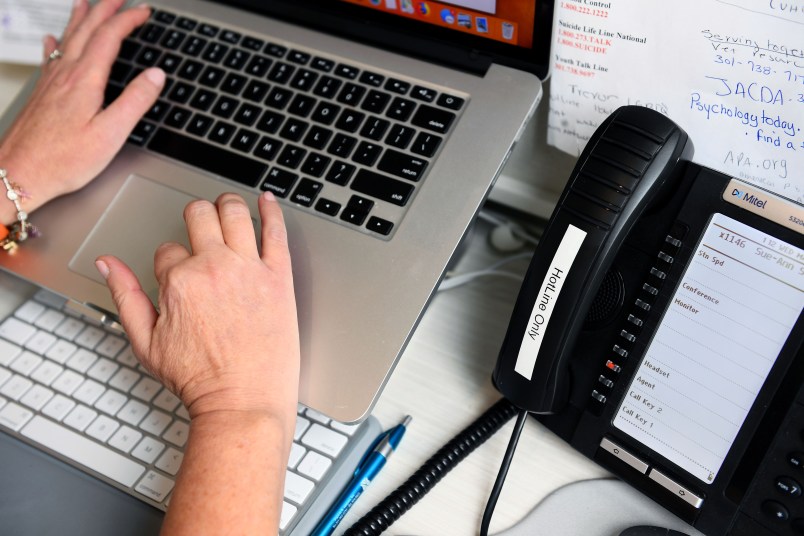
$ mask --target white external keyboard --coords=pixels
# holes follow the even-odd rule
[[[167,509],[189,431],[189,416],[179,399],[149,375],[138,362],[123,334],[61,306],[53,295],[41,292],[0,323],[0,430],[38,447],[159,509]],[[303,534],[314,524],[350,477],[357,462],[373,440],[379,426],[373,418],[362,425],[344,425],[300,405],[285,483],[279,534]]]

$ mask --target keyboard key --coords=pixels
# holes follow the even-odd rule
[[[159,153],[193,165],[251,187],[255,187],[267,170],[268,166],[263,163],[235,153],[183,135],[162,129],[158,129],[148,146],[152,150]]]
[[[283,144],[281,141],[265,136],[263,136],[254,152],[255,156],[268,160],[272,160],[275,158]],[[271,173],[269,173],[269,177],[271,177]]]
[[[416,105],[414,101],[397,97],[392,101],[391,105],[386,113],[387,116],[398,121],[406,121],[411,115]]]
[[[385,79],[385,77],[379,74],[367,71],[364,71],[360,76],[360,82],[369,85],[380,88]]]
[[[131,395],[145,402],[150,402],[162,388],[162,384],[153,378],[147,377],[143,377],[130,392]]]
[[[306,69],[299,69],[289,85],[296,90],[304,91],[308,91],[312,89],[319,75],[313,71]]]
[[[153,471],[149,471],[137,485],[134,490],[158,502],[163,502],[174,486],[174,481],[163,476]]]
[[[109,385],[125,393],[129,391],[140,379],[141,375],[133,370],[124,367],[119,370],[112,378],[109,382]]]
[[[45,306],[33,300],[29,300],[22,305],[14,312],[14,316],[23,321],[29,323],[33,323],[39,315],[46,311]]]
[[[231,44],[235,45],[239,43],[242,36],[242,34],[228,29],[223,29],[218,37],[222,41]]]
[[[85,406],[79,404],[64,418],[63,423],[68,426],[80,432],[84,431],[97,416],[96,412]]]
[[[210,140],[224,145],[228,143],[236,131],[236,127],[233,125],[222,121],[218,121],[207,136]]]
[[[183,459],[183,454],[175,449],[173,448],[169,448],[157,461],[155,465],[159,469],[171,475],[176,475]]]
[[[223,82],[221,86],[221,90],[229,94],[234,95],[238,95],[246,84],[248,79],[244,76],[237,74],[230,73],[226,77]]]
[[[414,125],[443,134],[447,132],[455,118],[456,117],[454,113],[425,105],[421,105],[415,114],[411,121]]]
[[[347,108],[341,113],[335,125],[339,129],[350,133],[354,133],[359,129],[361,124],[365,117],[363,113]]]
[[[285,499],[286,499],[300,505],[305,501],[314,487],[314,483],[310,480],[289,471],[286,471],[284,494]]]
[[[401,80],[391,78],[386,82],[384,87],[385,89],[401,95],[405,95],[409,90],[411,86],[409,83]]]
[[[306,155],[307,151],[300,147],[292,145],[286,145],[282,150],[277,160],[278,163],[283,166],[288,168],[295,169],[299,166],[301,162]]]
[[[308,207],[312,205],[318,194],[324,186],[319,182],[308,179],[302,179],[290,199],[291,201],[300,205]]]
[[[293,118],[289,118],[286,122],[280,133],[280,136],[291,141],[299,141],[304,134],[308,126],[306,122]]]
[[[109,359],[101,358],[88,370],[87,375],[92,378],[104,383],[108,381],[119,368],[118,365]]]
[[[114,358],[127,344],[125,340],[120,337],[112,335],[107,335],[98,345],[95,350],[99,355],[111,358]]]
[[[309,451],[302,461],[299,464],[297,468],[298,472],[318,482],[326,473],[332,464],[332,460],[314,451]]]
[[[137,445],[131,453],[132,456],[146,463],[150,464],[165,450],[165,444],[146,436]]]
[[[372,216],[366,225],[366,228],[371,231],[375,232],[384,236],[388,236],[392,230],[394,224],[387,220],[374,216]]]
[[[66,364],[67,367],[84,374],[89,368],[98,358],[97,354],[94,353],[80,347],[68,360]]]
[[[290,101],[294,94],[289,90],[279,87],[274,87],[269,94],[265,102],[270,107],[280,110],[284,109]]]
[[[4,366],[8,366],[22,351],[21,347],[4,340],[0,339],[0,365]]]
[[[325,125],[330,125],[336,118],[341,109],[341,107],[331,103],[321,101],[323,102],[319,102],[311,118],[312,120]]]
[[[384,154],[378,165],[380,170],[405,179],[413,181],[418,181],[422,176],[428,164],[424,159],[389,149]]]
[[[247,126],[252,126],[257,120],[259,116],[260,108],[254,105],[247,103],[242,103],[234,117],[234,121],[239,124]]]
[[[246,73],[257,78],[262,78],[266,74],[273,63],[272,59],[260,55],[252,57],[245,69]]]
[[[166,411],[173,412],[180,403],[180,399],[166,388],[163,388],[153,400],[153,405]]]
[[[334,73],[338,76],[352,80],[356,79],[359,73],[359,69],[348,65],[343,64],[339,64],[335,69]]]
[[[302,444],[317,450],[332,457],[336,457],[347,442],[347,437],[317,423],[313,423],[309,430],[305,434],[301,440]]]
[[[62,455],[125,486],[132,486],[145,471],[144,467],[66,428],[37,415],[20,433],[25,436]]]
[[[152,410],[140,424],[140,429],[153,435],[160,436],[171,422],[172,418],[166,413],[156,410]]]
[[[273,43],[267,43],[265,47],[264,52],[269,55],[280,58],[285,56],[287,49],[286,47]]]
[[[58,311],[52,310],[48,310],[37,318],[34,324],[36,327],[50,331],[54,331],[65,318],[65,315]]]
[[[0,409],[0,425],[9,428],[14,431],[18,431],[35,415],[30,410],[11,402],[9,402]]]
[[[331,160],[329,157],[316,153],[311,153],[306,159],[301,168],[302,173],[315,177],[321,177],[329,164]]]
[[[124,406],[127,401],[127,397],[114,389],[108,389],[95,404],[94,407],[110,415],[116,415],[120,409]]]
[[[58,363],[63,364],[78,350],[77,346],[64,340],[59,340],[49,349],[45,355],[48,358]]]
[[[68,396],[72,394],[84,380],[83,376],[71,370],[65,370],[51,385],[52,388]]]
[[[59,422],[75,407],[76,403],[64,396],[57,393],[45,406],[42,411],[43,414],[52,418]]]
[[[106,390],[104,385],[88,378],[76,389],[72,395],[73,398],[88,405],[93,405],[95,402]]]
[[[280,198],[285,198],[289,193],[298,178],[297,174],[275,167],[271,169],[261,187],[262,191],[270,191]]]
[[[202,54],[201,58],[208,62],[216,64],[221,62],[229,50],[229,47],[219,42],[210,42]]]
[[[49,332],[40,330],[25,343],[25,348],[37,354],[43,355],[59,340]]]
[[[276,62],[267,77],[269,80],[279,84],[286,84],[290,80],[296,68],[284,62]]]
[[[208,42],[207,40],[201,37],[197,36],[191,36],[185,43],[182,49],[182,52],[187,55],[192,57],[196,57],[200,55],[200,54],[206,46]]]
[[[312,126],[304,140],[304,144],[315,149],[324,149],[334,133],[330,130],[316,125]]]
[[[286,529],[298,511],[297,507],[291,504],[286,501],[283,501],[280,517],[279,527],[281,531],[282,530]]]
[[[35,385],[25,393],[20,400],[22,404],[38,412],[53,396],[54,392],[41,385]]]
[[[317,201],[315,208],[316,210],[325,214],[333,217],[337,215],[341,207],[341,205],[333,201],[323,198],[322,198]]]
[[[327,174],[326,179],[328,181],[343,186],[347,184],[356,170],[356,166],[340,161],[336,161],[332,166]]]
[[[169,29],[160,43],[162,46],[171,50],[175,50],[179,48],[187,35],[186,33],[180,30],[176,29]]]
[[[304,456],[307,451],[306,449],[297,443],[293,442],[291,446],[290,454],[288,462],[288,468],[295,468],[298,463]]]
[[[242,41],[241,44],[243,47],[251,50],[258,51],[262,50],[265,43],[263,40],[248,36],[245,36]]]
[[[420,100],[427,102],[432,102],[436,99],[437,92],[434,90],[416,85],[410,93],[410,96],[415,99]]]
[[[332,77],[326,76],[322,76],[313,92],[314,94],[323,98],[334,98],[343,83],[342,81]]]
[[[360,132],[360,135],[375,141],[379,141],[383,136],[390,125],[390,122],[375,116],[369,116]]]
[[[187,131],[190,133],[200,137],[206,136],[215,121],[212,117],[198,113],[193,115],[187,126]]]
[[[414,153],[427,157],[431,157],[434,155],[441,143],[442,139],[441,137],[425,132],[420,132],[410,149]]]
[[[165,30],[164,26],[152,23],[148,23],[143,27],[139,33],[139,37],[140,39],[149,43],[157,43],[163,34]]]
[[[72,340],[86,327],[85,323],[77,318],[67,317],[56,329],[54,333],[63,339]]]
[[[259,138],[259,134],[255,132],[240,128],[230,145],[235,149],[246,153],[250,152],[255,145]]]
[[[299,94],[294,97],[288,108],[289,113],[302,117],[307,117],[313,109],[317,102],[317,100],[308,96]]]
[[[358,173],[351,185],[351,188],[356,191],[380,200],[386,201],[399,206],[405,206],[411,195],[414,189],[412,185],[377,173],[366,169],[360,169]]]
[[[189,429],[189,425],[181,421],[175,421],[161,437],[179,447],[183,447],[187,440]]]
[[[352,160],[358,163],[368,166],[373,166],[382,151],[382,147],[380,145],[368,142],[361,142],[353,155]]]
[[[401,124],[395,124],[391,129],[385,141],[388,144],[397,148],[404,149],[409,143],[416,131],[415,129]]]
[[[123,425],[114,434],[108,442],[109,445],[125,453],[130,452],[142,437],[141,433],[127,426]]]
[[[357,142],[356,138],[351,137],[340,133],[334,136],[333,140],[328,149],[328,153],[344,158],[348,157]]]
[[[382,113],[386,107],[391,98],[391,94],[380,92],[375,90],[371,90],[366,97],[361,106],[362,109],[374,113]]]
[[[326,72],[330,72],[334,67],[335,63],[331,60],[323,58],[318,57],[314,57],[310,65],[313,68],[322,71]]]
[[[14,317],[9,317],[0,324],[0,336],[11,342],[21,346],[31,337],[36,333],[37,329],[32,325],[25,323]]]
[[[120,425],[116,420],[104,415],[100,415],[89,425],[85,431],[86,435],[95,438],[102,442],[106,442],[119,427]]]
[[[311,55],[308,53],[296,50],[290,50],[287,54],[287,59],[292,62],[305,65],[310,61]]]
[[[149,410],[148,406],[136,400],[130,399],[116,415],[117,418],[133,426],[137,426],[145,417]]]
[[[266,110],[263,114],[256,126],[260,130],[267,133],[276,133],[284,120],[284,116],[276,112]]]
[[[437,100],[437,105],[445,107],[454,110],[459,110],[463,105],[465,101],[464,99],[451,95],[445,94],[441,94]]]
[[[366,91],[365,87],[352,83],[346,83],[337,98],[338,102],[352,106],[357,106]]]

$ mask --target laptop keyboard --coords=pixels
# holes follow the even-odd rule
[[[466,99],[380,70],[366,70],[341,59],[240,32],[162,10],[155,10],[150,21],[124,41],[105,94],[108,103],[119,95],[125,83],[147,67],[159,66],[169,75],[162,96],[135,129],[128,142],[200,168],[258,191],[269,190],[294,206],[381,238],[391,237],[459,115]]]
[[[167,509],[189,430],[189,415],[178,399],[140,366],[127,341],[118,331],[105,328],[97,322],[48,303],[48,294],[41,293],[20,307],[0,324],[0,430],[39,446],[101,477],[109,483],[162,510]],[[338,423],[315,411],[299,406],[294,440],[288,465],[280,525],[280,534],[288,534],[316,498],[339,493],[340,483],[333,483],[332,478],[339,470],[350,475],[353,468],[341,468],[342,459],[356,451],[362,453],[374,438],[358,432],[359,426]]]

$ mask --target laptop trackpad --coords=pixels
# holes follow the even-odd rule
[[[196,198],[187,194],[138,175],[131,174],[70,262],[68,267],[73,271],[105,285],[104,280],[95,267],[94,263],[97,257],[104,254],[111,254],[123,260],[137,275],[143,288],[153,302],[157,301],[158,287],[153,271],[154,252],[159,245],[167,241],[177,242],[189,247],[183,213],[185,205]]]

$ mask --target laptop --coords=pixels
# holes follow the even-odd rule
[[[148,379],[115,343],[116,314],[108,290],[92,264],[99,254],[114,253],[132,266],[152,298],[157,295],[151,260],[156,246],[168,239],[186,243],[182,211],[188,201],[235,190],[246,198],[257,221],[256,199],[263,190],[273,190],[282,204],[289,234],[301,334],[300,419],[312,430],[330,419],[359,426],[336,429],[353,435],[316,493],[303,478],[292,477],[305,489],[286,492],[282,518],[292,519],[281,534],[306,534],[346,480],[379,426],[369,414],[435,290],[541,97],[541,80],[546,76],[552,21],[552,1],[459,0],[451,3],[403,0],[240,0],[218,1],[163,0],[155,3],[152,19],[125,42],[112,72],[106,99],[112,100],[130,78],[151,64],[166,69],[170,83],[111,165],[90,186],[38,209],[33,218],[45,235],[0,258],[1,268],[43,289],[0,326],[0,330],[28,322],[41,342],[85,326],[72,347],[90,342],[117,356],[90,364],[74,356],[58,366],[30,353],[39,342],[8,343],[14,335],[2,335],[0,349],[18,353],[1,355],[3,432],[12,424],[12,434],[0,434],[0,517],[25,533],[156,533],[170,495],[142,484],[152,474],[164,481],[170,470],[183,420],[179,415],[165,432],[149,433],[131,452],[133,464],[148,457],[145,440],[159,440],[167,446],[161,458],[153,454],[147,473],[131,491],[101,471],[74,463],[60,461],[88,457],[84,449],[53,458],[25,443],[44,444],[44,451],[60,453],[65,444],[46,444],[66,436],[90,446],[67,429],[91,413],[90,435],[101,433],[100,418],[109,413],[128,423],[133,414],[113,414],[102,407],[106,394],[132,392],[132,408],[151,412],[142,422],[153,428],[163,403],[173,404],[166,393],[147,395]],[[111,389],[53,422],[50,417],[64,408],[52,401],[35,410],[34,391],[14,391],[30,384],[25,376],[45,378],[45,365],[63,375],[42,384],[37,393],[59,390],[62,376],[71,381],[111,376]],[[25,101],[30,85],[0,119],[2,133]],[[130,437],[124,424],[108,442],[117,449]],[[299,442],[313,454],[323,454],[328,445],[311,446],[300,432]],[[305,507],[299,493],[311,493]]]
[[[218,67],[226,74],[234,72],[230,55],[237,49],[249,57],[240,73],[247,71],[241,96],[254,78],[268,86],[264,102],[284,83],[309,98],[307,116],[293,110],[293,100],[282,109],[269,107],[269,117],[287,116],[284,128],[300,123],[307,131],[301,139],[258,122],[243,127],[237,116],[218,114],[214,105],[202,113],[176,92],[181,87],[208,89],[203,72],[192,80],[179,67],[169,73],[174,84],[162,96],[168,115],[144,121],[113,163],[88,187],[39,209],[33,218],[45,236],[28,242],[14,255],[0,255],[1,267],[111,319],[116,313],[108,291],[92,262],[100,254],[113,253],[131,265],[152,297],[157,295],[151,260],[156,246],[167,240],[186,241],[181,209],[193,198],[215,199],[221,192],[236,191],[246,197],[257,220],[256,199],[262,189],[272,189],[281,199],[288,228],[297,297],[302,349],[300,402],[344,423],[358,421],[368,415],[450,261],[541,97],[541,77],[546,76],[552,19],[551,1],[462,0],[448,3],[404,0],[235,0],[221,1],[167,0],[151,4],[170,15],[152,24],[167,27],[159,36],[141,35],[147,45],[164,46],[170,31],[185,35],[180,51],[194,35],[200,46],[221,45]],[[232,139],[221,143],[184,131],[175,144],[172,110],[195,113],[230,128]],[[335,129],[341,120],[360,124],[342,136],[353,148],[335,149],[337,133],[323,146],[305,137]],[[338,86],[330,113],[340,115],[330,124],[321,119],[321,85],[328,79]],[[143,44],[130,57],[132,72],[151,64],[174,68],[149,57]],[[254,146],[229,160],[241,133],[252,135]],[[262,67],[250,65],[260,55],[271,65],[261,78]],[[3,131],[17,109],[14,104],[0,122]],[[370,134],[370,121],[386,132],[382,137]],[[290,68],[292,76],[275,75],[281,64]],[[310,73],[315,83],[305,83],[300,73]],[[349,101],[347,87],[362,95]],[[227,91],[225,76],[216,89]],[[306,157],[294,161],[293,148]],[[126,81],[113,69],[116,81]],[[309,162],[316,155],[325,163]],[[190,155],[191,163],[178,160]]]

